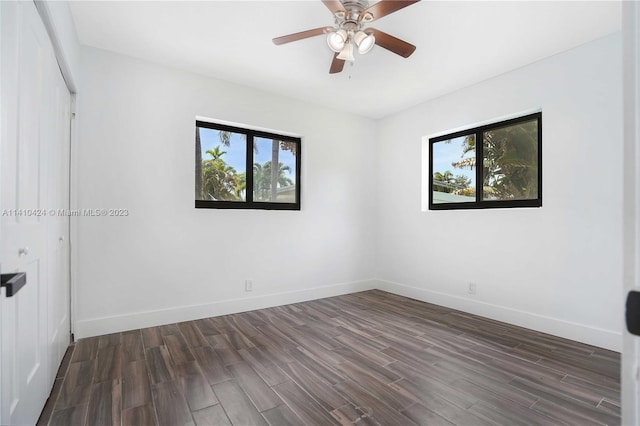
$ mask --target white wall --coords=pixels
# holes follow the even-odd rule
[[[621,39],[618,33],[404,111],[380,121],[378,143],[378,246],[376,265],[381,288],[427,301],[456,308],[569,338],[619,350],[621,346],[622,300],[622,126]],[[543,208],[440,211],[421,212],[421,137],[537,108],[543,108]],[[465,293],[469,282],[477,283],[477,295],[473,297]]]
[[[375,183],[375,125],[372,121],[304,103],[91,48],[81,48],[82,99],[78,141],[78,208],[125,208],[131,213],[128,217],[77,217],[78,312],[75,333],[79,337],[293,302],[370,288],[373,269]],[[302,211],[219,210],[194,208],[194,143],[196,115],[300,134],[302,138]],[[244,279],[254,279],[254,292],[244,293]]]
[[[377,122],[91,48],[81,49],[82,103],[78,151],[78,199],[80,208],[126,208],[131,212],[128,218],[77,218],[78,313],[75,332],[78,337],[269,306],[375,287],[619,351],[621,345],[622,177],[621,36],[613,35],[391,116]],[[421,143],[422,137],[538,108],[543,110],[543,207],[539,209],[512,209],[421,212]],[[295,133],[303,136],[302,212],[193,209],[194,116],[198,115]],[[254,293],[244,293],[244,279],[254,279]],[[469,281],[478,284],[477,296],[465,294]]]

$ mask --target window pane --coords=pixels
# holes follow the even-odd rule
[[[529,200],[538,198],[538,124],[536,119],[487,131],[483,135],[483,200]]]
[[[254,187],[253,198],[255,202],[296,203],[296,166],[297,144],[288,141],[255,137],[254,142],[254,156],[253,175]]]
[[[432,179],[433,189],[433,203],[452,203],[475,202],[476,186],[476,175],[475,166],[476,160],[475,135],[474,134],[433,143],[432,155],[433,173]]]
[[[196,200],[225,201],[246,201],[246,135],[201,127],[197,127],[196,140]]]

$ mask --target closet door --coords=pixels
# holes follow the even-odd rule
[[[63,336],[68,340],[69,326],[58,327],[68,312],[69,294],[57,277],[69,272],[60,269],[55,258],[57,249],[66,245],[68,238],[56,245],[52,241],[54,232],[58,239],[65,232],[63,224],[58,224],[52,204],[52,190],[58,186],[60,167],[68,167],[61,158],[57,159],[59,144],[63,129],[58,122],[67,107],[59,105],[68,102],[61,90],[61,76],[49,38],[33,2],[1,2],[1,46],[2,62],[0,92],[2,115],[2,130],[0,148],[1,171],[0,222],[2,239],[0,243],[0,263],[3,273],[26,272],[26,284],[10,297],[4,288],[0,296],[1,330],[1,354],[0,358],[2,397],[0,424],[35,424],[52,387],[54,377],[59,362]]]

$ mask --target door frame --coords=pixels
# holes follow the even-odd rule
[[[77,86],[61,41],[61,37],[58,33],[50,4],[43,0],[33,0],[51,42],[58,65],[71,97],[71,105],[69,165],[69,209],[78,210],[77,191],[77,120],[76,115],[78,99],[78,93]],[[73,339],[77,314],[77,267],[77,252],[76,248],[77,234],[77,221],[71,215],[69,227],[70,265],[69,271],[70,275],[70,332]]]
[[[624,151],[623,175],[624,189],[623,224],[623,254],[624,270],[623,300],[627,298],[627,293],[632,290],[640,290],[640,224],[640,80],[638,76],[640,68],[640,6],[636,1],[626,1],[622,5],[623,55],[624,135]],[[640,385],[638,381],[640,372],[640,337],[631,335],[624,326],[621,374],[621,382],[622,424],[640,424]]]
[[[2,102],[0,102],[0,148],[2,145],[2,139],[4,130],[3,123],[3,117]],[[2,353],[2,337],[1,333],[2,327],[2,308],[0,303],[0,353]],[[0,418],[4,412],[2,405],[3,400],[2,395],[2,386],[0,386]],[[2,188],[2,162],[0,158],[0,188]],[[0,385],[2,382],[2,369],[0,364]],[[0,7],[0,26],[2,21],[2,7]],[[0,66],[0,83],[2,80],[2,66]],[[2,58],[2,43],[0,43],[0,58]],[[2,209],[2,198],[0,195],[0,212]],[[0,227],[0,242],[2,237],[1,225]],[[0,297],[4,297],[3,293],[0,289]],[[0,271],[2,270],[1,263],[0,265]]]

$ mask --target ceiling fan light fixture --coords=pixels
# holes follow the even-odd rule
[[[367,12],[361,17],[361,21],[364,22],[369,22],[373,21],[374,17],[372,13],[371,12]]]
[[[344,45],[344,47],[340,53],[337,57],[339,59],[346,61],[353,61],[355,60],[353,52],[353,44],[349,42]]]
[[[354,62],[354,50],[363,55],[369,52],[376,44],[397,55],[407,58],[416,50],[416,46],[367,25],[372,22],[420,1],[421,0],[321,0],[333,15],[334,21],[332,25],[311,29],[277,37],[272,40],[275,45],[280,45],[319,36],[325,36],[328,47],[334,52],[329,73],[334,74],[342,72],[346,61]]]
[[[366,54],[372,49],[375,44],[375,37],[373,33],[368,34],[363,31],[358,31],[354,37],[354,41],[357,47],[360,54]]]
[[[345,45],[347,38],[347,34],[345,30],[340,29],[334,32],[330,32],[327,36],[327,43],[331,50],[337,53],[342,51]]]

